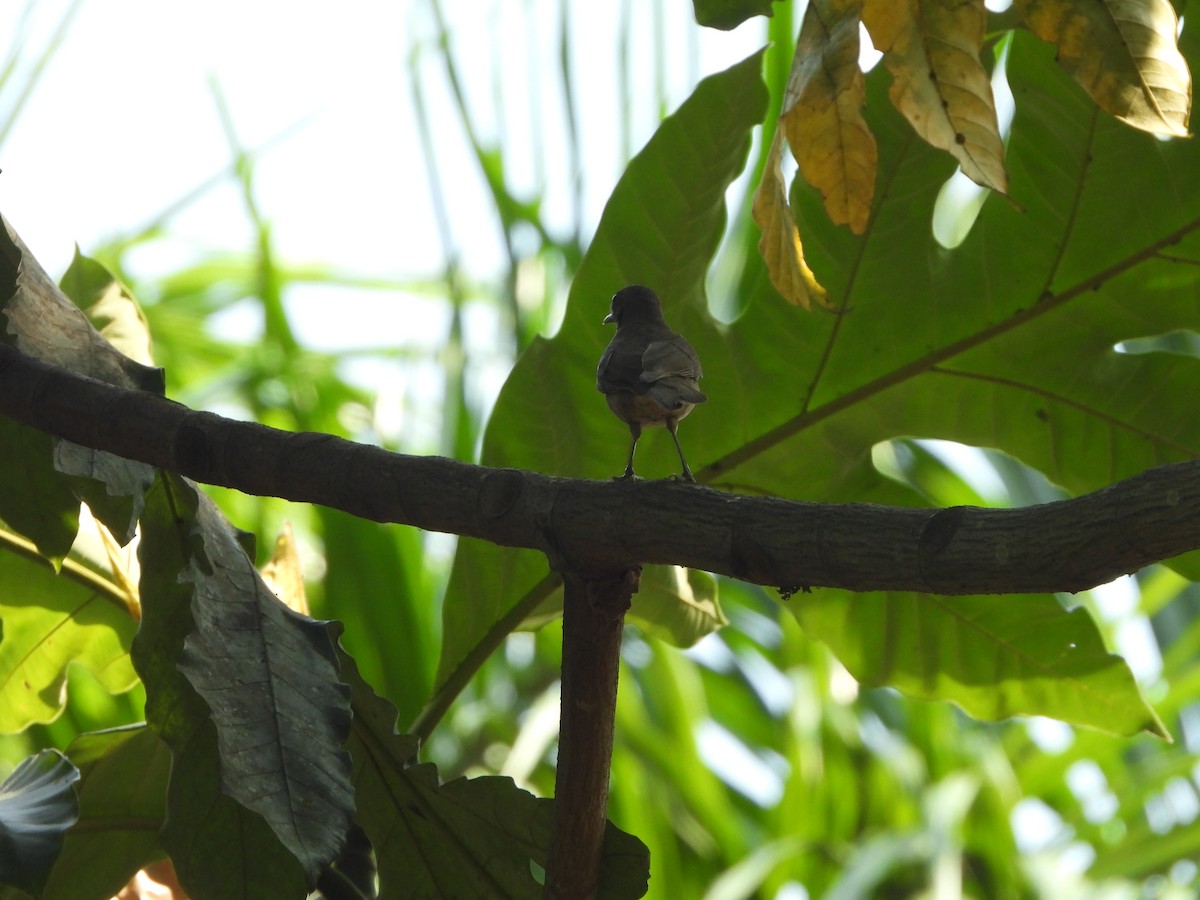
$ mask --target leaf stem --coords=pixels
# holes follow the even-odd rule
[[[409,727],[408,732],[418,737],[424,743],[454,701],[485,662],[511,632],[561,584],[558,574],[549,573],[522,598],[508,613],[496,622],[439,686],[435,690],[433,695]]]

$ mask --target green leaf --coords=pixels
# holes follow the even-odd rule
[[[54,467],[67,477],[76,497],[84,501],[95,518],[103,524],[122,546],[127,545],[136,534],[137,522],[144,507],[145,492],[153,485],[157,470],[147,464],[126,459],[104,451],[100,451],[64,440],[57,440],[54,450]]]
[[[92,324],[111,345],[126,356],[147,365],[152,363],[150,334],[147,320],[135,298],[102,264],[82,255],[77,247],[72,262],[59,283],[65,295],[86,313]]]
[[[73,662],[87,668],[105,688],[114,693],[127,691],[138,681],[128,654],[137,624],[120,600],[120,588],[72,561],[58,575],[26,545],[10,536],[0,535],[0,622],[4,623],[0,644],[0,732],[21,732],[33,723],[49,723],[58,717],[64,706],[67,669]]]
[[[955,251],[943,250],[917,222],[930,222],[932,197],[924,187],[946,174],[922,147],[897,137],[899,125],[881,103],[874,105],[885,121],[875,123],[891,198],[878,205],[870,232],[859,240],[824,223],[815,195],[797,189],[814,267],[830,272],[830,296],[847,311],[835,322],[809,318],[791,328],[811,350],[792,349],[800,370],[790,377],[810,386],[799,409],[774,420],[756,440],[724,453],[721,480],[767,493],[797,492],[812,499],[877,500],[896,494],[870,467],[870,447],[897,435],[945,438],[1003,450],[1048,474],[1053,481],[1076,493],[1099,488],[1159,463],[1189,458],[1200,448],[1200,427],[1186,410],[1200,383],[1196,359],[1135,356],[1113,351],[1121,340],[1180,329],[1197,320],[1196,267],[1169,263],[1161,254],[1168,245],[1184,255],[1197,252],[1200,159],[1193,143],[1154,141],[1101,117],[1056,71],[1047,49],[1018,34],[1007,69],[1018,103],[1007,155],[1018,209],[989,199],[967,240]],[[857,615],[855,627],[827,633],[818,617],[804,620],[810,631],[856,661],[867,653],[847,648],[845,639],[880,650],[880,637],[868,631],[886,629],[887,654],[910,661],[890,670],[887,683],[938,685],[921,696],[938,695],[992,719],[1013,708],[1014,694],[981,705],[973,659],[942,654],[938,676],[903,649],[934,639],[957,645],[963,622],[952,604],[935,601],[870,607],[909,614],[886,618]],[[1112,724],[1111,705],[1126,706],[1119,728],[1158,727],[1128,675],[1117,678],[1118,693],[1081,710],[1061,695],[1009,684],[1024,711]],[[760,301],[736,328],[760,336],[780,326]],[[1066,613],[1043,604],[1059,637],[1073,632]],[[992,637],[1017,646],[1023,638],[1018,617]],[[762,383],[762,355],[754,367],[740,366],[738,384]],[[1021,267],[997,270],[994,259],[1021,259]],[[875,684],[875,669],[854,672]],[[881,98],[883,85],[872,79],[873,96]],[[1125,190],[1115,193],[1106,187],[1124,181]],[[1153,222],[1138,211],[1154,208]]]
[[[44,885],[50,869],[61,848],[64,835],[78,817],[78,803],[73,786],[80,776],[75,767],[56,750],[44,750],[24,760],[0,785],[0,882],[38,894]]]
[[[843,591],[821,590],[794,596],[789,604],[806,632],[821,636],[856,679],[868,686],[892,685],[912,697],[951,700],[978,719],[993,720],[1018,715],[1043,715],[1113,733],[1129,735],[1144,731],[1169,739],[1165,726],[1144,700],[1123,659],[1108,653],[1091,617],[1082,607],[1066,612],[1055,598],[1047,595],[954,597],[900,593],[855,594]],[[864,620],[879,627],[863,628]]]
[[[170,751],[152,730],[137,726],[78,736],[67,749],[68,757],[80,768],[79,819],[67,836],[47,883],[45,895],[56,900],[85,900],[116,895],[141,868],[162,856],[157,835],[165,816],[167,786],[170,770]]]
[[[717,581],[710,573],[678,566],[651,566],[644,571],[630,611],[650,634],[679,646],[689,646],[729,623],[719,604]]]
[[[68,479],[54,469],[53,458],[55,440],[51,435],[0,416],[0,447],[5,448],[0,458],[0,519],[16,532],[32,541],[42,555],[55,567],[59,566],[70,550],[78,529],[80,504]]]
[[[1074,494],[1094,490],[1158,464],[1200,456],[1200,425],[1190,401],[1200,390],[1200,359],[1178,355],[1118,353],[1115,346],[1126,340],[1194,328],[1200,314],[1200,238],[1200,150],[1194,142],[1155,140],[1106,118],[1055,65],[1050,48],[1017,32],[1006,61],[1017,106],[1007,150],[1013,203],[989,197],[963,244],[952,250],[937,245],[931,226],[936,186],[950,177],[951,163],[920,142],[886,100],[887,75],[877,69],[869,76],[867,112],[879,145],[879,193],[871,222],[861,237],[829,224],[817,194],[798,184],[791,193],[811,263],[839,314],[800,315],[762,285],[745,299],[743,316],[724,332],[714,328],[695,300],[709,244],[696,233],[685,244],[680,219],[697,228],[701,219],[678,208],[683,198],[696,199],[693,166],[677,163],[657,169],[651,185],[638,182],[660,142],[680,158],[694,149],[666,123],[615,192],[575,284],[563,328],[554,341],[538,342],[522,357],[500,398],[485,440],[484,462],[587,477],[619,469],[619,425],[590,397],[591,366],[605,337],[595,326],[611,288],[634,280],[660,287],[672,326],[687,336],[704,362],[709,401],[685,422],[683,438],[700,480],[732,491],[827,501],[922,504],[924,499],[876,471],[871,448],[899,436],[940,438],[1005,451]],[[963,641],[963,618],[950,603],[881,606],[910,612],[892,619],[856,616],[852,627],[828,633],[820,616],[806,621],[810,635],[835,642],[854,660],[883,641],[896,662],[887,681],[961,704],[988,718],[1013,710],[1159,730],[1127,671],[1106,683],[1117,693],[1102,699],[1093,690],[1044,690],[1034,682],[979,685],[975,662],[946,652],[937,670],[894,648]],[[462,542],[446,607],[447,632],[439,683],[506,613],[540,601],[530,593],[545,570],[538,557]],[[1043,603],[1049,634],[1078,637],[1082,617]],[[1022,644],[1021,619],[994,619],[993,646]],[[669,442],[648,443],[645,467],[669,471]],[[708,96],[702,116],[727,128],[726,105]],[[1125,667],[1097,649],[1092,662],[1108,675]],[[1060,656],[1051,648],[1040,665],[1053,673]],[[1084,644],[1102,647],[1094,632]]]
[[[119,352],[96,330],[82,311],[64,295],[49,277],[6,221],[5,230],[0,236],[0,285],[14,285],[13,292],[1,310],[8,321],[4,338],[14,343],[23,352],[49,363],[119,386],[163,393],[163,371],[133,360]]]
[[[769,17],[773,15],[772,3],[776,0],[694,0],[693,4],[696,21],[703,26],[726,30],[731,30],[750,18],[761,15]]]
[[[609,412],[594,386],[595,365],[610,335],[601,325],[614,291],[631,282],[653,285],[662,297],[668,319],[692,341],[699,335],[717,341],[717,327],[704,310],[704,274],[723,233],[725,222],[724,192],[746,163],[751,129],[763,119],[767,99],[758,53],[721,74],[705,79],[677,112],[665,120],[644,150],[631,162],[608,203],[591,246],[575,278],[562,327],[554,340],[536,339],[520,359],[501,392],[484,440],[483,463],[496,466],[514,466],[570,476],[606,477],[620,472],[627,447],[627,428]],[[442,686],[475,648],[487,639],[490,628],[514,610],[527,617],[548,595],[539,587],[548,569],[542,556],[465,539],[460,542],[444,610],[445,636],[437,683]],[[668,434],[648,433],[639,446],[639,465],[644,473],[671,473],[678,462]],[[698,409],[684,426],[681,439],[687,447],[704,426],[705,413]]]
[[[372,842],[379,866],[381,900],[396,897],[540,897],[541,889],[531,873],[530,861],[546,867],[553,820],[553,800],[535,798],[506,777],[486,776],[440,784],[435,766],[416,762],[418,743],[416,736],[395,733],[396,707],[379,698],[359,674],[352,658],[342,653],[342,673],[351,686],[355,719],[349,746],[354,760],[354,780],[358,804],[357,819]],[[649,852],[641,841],[608,823],[605,835],[599,896],[611,900],[642,897],[647,889]]]
[[[172,764],[167,800],[167,822],[161,834],[162,847],[171,857],[182,884],[193,897],[305,896],[316,862],[307,854],[303,866],[263,817],[226,795],[223,785],[225,758],[221,753],[208,706],[177,667],[187,639],[194,633],[193,612],[205,601],[197,598],[196,571],[226,557],[224,549],[209,556],[207,541],[216,527],[210,510],[198,524],[200,500],[195,490],[178,477],[163,475],[148,494],[139,547],[143,620],[133,647],[133,658],[147,690],[146,721],[171,748]],[[269,783],[279,784],[277,767],[285,756],[303,768],[305,761],[270,737],[265,747],[244,760],[227,760],[239,778],[247,765],[264,764]],[[259,728],[262,718],[292,715],[304,723],[313,711],[266,704],[244,710],[249,727]],[[274,815],[296,797],[273,798],[265,795],[258,803]],[[321,831],[330,827],[329,821],[314,820],[310,826]],[[331,747],[314,747],[315,755],[329,755]],[[201,667],[193,641],[193,668]],[[329,790],[325,802],[335,802],[339,794]],[[315,733],[321,738],[326,729],[319,726]],[[215,578],[231,574],[213,570]],[[186,571],[193,581],[180,579]]]
[[[7,325],[2,337],[15,343],[21,351],[67,369],[128,388],[162,391],[162,372],[120,354],[53,283],[13,232],[6,230],[0,236],[0,282],[11,286],[12,294],[2,308]],[[147,467],[69,444],[7,420],[0,420],[0,446],[7,448],[0,473],[0,516],[13,528],[31,539],[56,566],[71,547],[78,524],[79,502],[70,479],[59,476],[54,465],[61,464],[68,473],[89,475],[106,470],[121,474],[127,483],[145,482]],[[146,344],[149,336],[130,322],[141,315],[134,301],[98,265],[77,256],[66,282],[90,302],[90,308],[110,336],[121,338],[126,345]],[[136,509],[128,500],[106,500],[106,494],[93,490],[88,494],[97,514],[126,543],[131,536]],[[102,289],[97,284],[106,278],[110,287]],[[91,296],[99,289],[99,300]]]
[[[104,523],[123,545],[132,540],[142,508],[144,494],[154,481],[154,467],[66,441],[57,441],[55,447],[54,462],[57,470],[75,477],[70,480],[76,492],[88,505],[94,515]],[[81,255],[77,247],[75,256],[60,285],[65,294],[83,311],[102,337],[125,356],[148,365],[152,362],[148,324],[136,300],[102,264]]]
[[[196,549],[179,577],[192,586],[191,610],[194,627],[185,640],[178,667],[209,706],[219,741],[222,789],[238,802],[263,816],[285,845],[298,857],[314,882],[321,869],[336,857],[349,830],[353,807],[348,758],[341,747],[349,730],[349,691],[339,680],[336,656],[323,624],[296,613],[279,601],[262,580],[214,503],[201,493],[195,525],[188,538]]]
[[[353,656],[363,676],[398,706],[402,721],[409,722],[428,696],[432,684],[441,625],[425,565],[422,535],[417,529],[384,525],[360,519],[322,506],[315,510],[320,522],[327,572],[324,580],[325,598],[321,605],[314,601],[314,611],[336,617],[346,625],[341,645]],[[394,642],[378,640],[384,634],[402,636],[405,652],[397,652]]]
[[[1134,356],[1113,350],[1122,340],[1187,328],[1199,318],[1197,267],[1173,262],[1163,251],[1193,259],[1200,248],[1200,154],[1193,142],[1162,143],[1105,119],[1057,72],[1047,49],[1018,34],[1007,67],[1018,105],[1007,153],[1017,207],[990,198],[965,242],[953,251],[938,246],[929,227],[934,197],[928,187],[947,178],[949,166],[909,136],[884,99],[886,82],[875,72],[869,80],[873,130],[880,141],[881,182],[888,185],[862,238],[829,225],[815,192],[794,189],[811,261],[842,314],[798,317],[771,296],[756,296],[722,345],[693,340],[709,374],[705,390],[738,419],[695,436],[693,456],[715,462],[698,476],[718,487],[818,500],[920,503],[922,499],[880,476],[870,460],[874,444],[900,436],[936,437],[1003,449],[1075,493],[1097,489],[1159,463],[1194,457],[1200,449],[1200,422],[1187,410],[1200,387],[1200,364],[1195,358]],[[954,701],[990,719],[1020,710],[1134,730],[1161,730],[1126,670],[1103,653],[1093,625],[1043,602],[1043,625],[1064,642],[1038,663],[1049,670],[1061,663],[1061,648],[1074,639],[1105,673],[1082,691],[1067,685],[1049,692],[1038,682],[983,683],[971,654],[941,653],[935,667],[905,649],[935,642],[966,649],[960,608],[935,598],[905,605],[860,597],[852,623],[833,616],[802,618],[811,635],[830,641],[858,677],[877,684],[883,651],[888,683]],[[1028,642],[1021,617],[992,617],[992,648]],[[794,384],[791,398],[761,387]],[[1091,689],[1103,681],[1115,693],[1106,697]],[[1008,604],[1037,604],[1036,598],[1007,598]],[[1020,266],[997,267],[1003,259],[1021,260]]]

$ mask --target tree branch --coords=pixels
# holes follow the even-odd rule
[[[321,434],[287,432],[192,410],[153,393],[119,388],[34,359],[0,343],[0,414],[74,442],[252,494],[323,504],[374,521],[399,523],[542,551],[585,576],[623,570],[643,563],[677,564],[782,588],[836,587],[858,591],[905,590],[942,594],[1080,591],[1200,546],[1200,461],[1159,467],[1079,498],[1020,509],[916,509],[863,504],[825,504],[741,496],[680,482],[608,482],[554,477],[515,469],[494,469],[436,457],[407,456]]]
[[[572,900],[596,896],[600,873],[599,867],[607,817],[607,803],[614,730],[623,619],[638,585],[639,569],[630,569],[587,580],[574,571],[564,572],[563,662],[559,744],[555,788],[555,822],[544,891],[545,900]]]

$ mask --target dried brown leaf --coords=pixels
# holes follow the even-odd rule
[[[773,285],[786,300],[811,311],[813,299],[823,305],[827,305],[825,290],[817,282],[813,273],[804,260],[800,236],[788,202],[786,185],[782,171],[783,132],[777,129],[771,145],[762,179],[753,200],[752,215],[762,231],[758,249],[766,265]]]
[[[295,611],[304,615],[309,615],[309,611],[298,550],[293,529],[290,522],[285,522],[276,540],[271,557],[261,570],[260,574],[267,585],[280,600]]]
[[[1003,149],[989,76],[978,58],[985,31],[987,13],[982,0],[865,0],[862,19],[894,80],[889,93],[893,103],[909,121],[919,135],[931,145],[949,151],[958,160],[965,175],[982,185],[1006,194],[1007,178],[1004,166]]]
[[[1058,46],[1058,63],[1077,80],[1099,107],[1133,126],[1155,134],[1180,137],[1188,135],[1192,88],[1189,69],[1177,46],[1178,23],[1174,9],[1167,0],[1016,0],[1015,7],[1026,25],[1035,35]]]
[[[848,224],[854,233],[863,234],[869,218],[877,164],[877,145],[861,113],[865,100],[865,79],[859,64],[859,26],[863,0],[811,0],[805,14],[784,101],[782,124],[792,152],[807,183],[821,192],[827,213],[835,224]]]

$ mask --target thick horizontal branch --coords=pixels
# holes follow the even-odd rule
[[[321,504],[375,521],[400,523],[543,551],[558,565],[601,574],[644,563],[677,564],[789,589],[825,586],[857,590],[907,590],[945,594],[1079,591],[1200,546],[1200,461],[1159,467],[1080,498],[1020,509],[915,509],[862,504],[823,504],[736,495],[682,482],[607,482],[555,477],[511,469],[494,469],[436,457],[406,456],[322,434],[287,432],[192,410],[155,394],[118,388],[30,358],[9,345],[0,344],[0,413],[67,440],[248,493]]]

